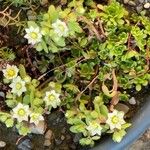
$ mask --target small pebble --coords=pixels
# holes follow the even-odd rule
[[[150,8],[150,3],[146,3],[145,5],[144,3],[144,8],[146,9]]]
[[[136,6],[136,3],[132,1],[130,1],[127,3],[131,6]]]
[[[44,141],[44,146],[50,147],[49,146],[51,145],[51,141],[47,139],[47,140]]]
[[[78,133],[77,135],[76,133],[73,140],[74,142],[75,143],[79,142],[80,138],[81,140],[82,134]]]
[[[143,8],[143,5],[141,4],[137,6],[136,9],[139,14],[142,10]]]
[[[123,1],[125,5],[126,4],[130,1],[128,0],[125,0]]]
[[[60,145],[63,141],[60,139],[55,139],[55,143],[56,145]]]
[[[5,145],[7,144],[3,141],[0,141],[0,148],[7,146]]]
[[[53,133],[50,129],[46,132],[45,137],[45,139],[47,139],[51,140],[53,135]]]
[[[31,150],[32,148],[32,144],[30,140],[31,139],[26,139],[24,140],[20,143],[19,143],[18,147],[17,145],[18,150]]]
[[[34,126],[36,125],[31,124],[30,127],[32,133],[37,134],[44,134],[44,133],[46,129],[46,125],[44,121],[40,121],[38,125]]]
[[[144,3],[144,0],[139,0],[139,3]]]
[[[0,91],[0,97],[3,97],[4,99],[5,95],[4,92]]]
[[[129,103],[132,105],[135,105],[136,103],[136,101],[134,97],[132,97],[129,99]]]
[[[62,142],[65,138],[65,136],[63,134],[61,137]]]
[[[46,133],[45,136],[44,146],[50,146],[52,144],[53,134],[52,130],[49,129]]]

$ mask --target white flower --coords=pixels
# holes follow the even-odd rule
[[[43,121],[44,119],[44,117],[39,113],[31,113],[30,116],[30,123],[35,123],[33,124],[38,125],[40,121]]]
[[[93,121],[88,124],[90,125],[85,128],[90,132],[90,133],[92,136],[97,135],[95,134],[100,135],[101,135],[101,132],[102,128],[99,123],[95,122],[97,121]]]
[[[53,90],[52,91],[46,92],[46,96],[45,96],[44,100],[47,106],[53,106],[51,107],[55,108],[60,105],[60,101],[61,103],[59,96],[61,95],[57,93]]]
[[[30,113],[29,106],[28,105],[24,105],[20,103],[18,103],[18,104],[13,110],[13,115],[12,113],[13,118],[15,118],[19,121],[17,122],[28,121],[28,117]]]
[[[53,31],[58,35],[56,36],[63,37],[61,36],[65,37],[69,34],[68,33],[69,30],[65,22],[63,22],[60,20],[58,18],[56,22],[52,24],[52,28],[55,30]]]
[[[17,78],[13,79],[13,81],[9,86],[12,88],[11,92],[19,96],[24,92],[26,91],[25,82],[26,81],[23,81],[20,77],[19,75]]]
[[[42,38],[42,35],[40,31],[40,28],[38,27],[35,28],[31,26],[30,28],[25,29],[26,33],[26,35],[24,36],[27,40],[28,38],[28,43],[34,45],[40,42],[41,42]]]
[[[8,80],[16,78],[18,74],[19,69],[14,65],[10,66],[12,65],[7,64],[6,69],[3,69],[2,71],[6,79],[10,79]]]
[[[110,127],[111,130],[116,129],[121,129],[121,127],[124,123],[125,125],[125,122],[123,118],[124,116],[124,112],[115,110],[113,112],[108,114],[108,120],[107,118],[106,122]]]

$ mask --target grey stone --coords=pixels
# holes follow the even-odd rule
[[[44,133],[46,129],[46,125],[44,121],[40,121],[40,123],[36,126],[33,124],[30,125],[31,132],[35,134],[44,134]]]
[[[4,92],[0,91],[0,97],[3,97],[4,99],[5,95]]]
[[[31,150],[32,148],[32,144],[30,140],[31,139],[26,139],[24,140],[17,146],[18,150]]]
[[[80,138],[81,140],[82,134],[78,133],[80,134],[75,134],[73,141],[76,143],[79,142]]]
[[[134,97],[132,97],[129,99],[129,103],[132,105],[135,105],[136,103],[136,101]]]
[[[55,143],[56,145],[60,145],[62,142],[62,140],[60,139],[55,139]]]

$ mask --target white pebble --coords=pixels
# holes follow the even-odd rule
[[[134,97],[132,97],[129,99],[129,103],[132,105],[135,105],[136,103],[136,101]]]
[[[149,7],[150,9],[150,3],[146,3],[144,6],[144,8],[148,9]]]
[[[0,148],[7,146],[5,145],[7,144],[3,141],[0,141]]]
[[[124,0],[124,2],[126,5],[129,1],[130,0]]]

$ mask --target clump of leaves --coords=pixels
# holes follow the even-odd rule
[[[44,14],[42,14],[41,18],[42,19],[36,22],[38,23],[36,23],[32,21],[28,22],[28,26],[30,30],[31,27],[35,28],[39,28],[39,31],[40,29],[42,35],[41,42],[37,42],[34,47],[35,47],[37,51],[41,51],[43,50],[48,53],[49,52],[53,52],[53,53],[57,52],[61,50],[67,50],[67,46],[66,48],[64,48],[66,45],[66,38],[72,36],[70,37],[74,38],[76,33],[81,33],[82,31],[82,30],[77,21],[77,12],[75,12],[70,8],[64,9],[66,10],[61,10],[61,8],[59,7],[54,7],[52,4],[49,8],[48,12]],[[36,33],[39,34],[41,33]]]
[[[3,60],[9,61],[13,61],[16,57],[14,51],[6,47],[2,47],[1,49],[0,47],[0,58],[1,62]]]

